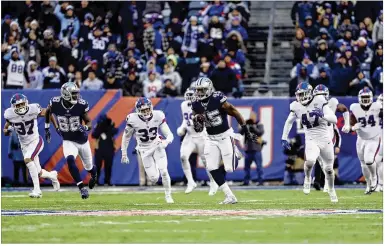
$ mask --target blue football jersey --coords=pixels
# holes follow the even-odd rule
[[[56,117],[59,127],[61,133],[64,140],[67,140],[79,143],[80,144],[86,143],[88,139],[87,133],[79,131],[79,128],[83,121],[83,114],[89,111],[89,107],[87,102],[82,99],[78,99],[78,103],[69,108],[64,107],[62,100],[64,100],[60,96],[56,97],[52,97],[49,103],[52,112]]]
[[[227,101],[227,97],[221,92],[217,91],[212,94],[209,98],[204,101],[193,101],[192,106],[193,111],[198,114],[203,114],[205,117],[205,124],[208,135],[215,135],[220,134],[226,132],[229,128],[228,120],[227,118],[227,114],[221,106]]]

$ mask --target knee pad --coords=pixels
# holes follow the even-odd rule
[[[168,171],[166,170],[160,169],[162,170],[159,170],[161,176],[164,176],[168,175]]]
[[[331,167],[325,167],[324,171],[326,172],[324,173],[329,175],[333,174],[334,169]]]

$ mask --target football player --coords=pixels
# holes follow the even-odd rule
[[[357,140],[356,145],[357,153],[365,179],[367,183],[365,194],[370,194],[377,188],[376,158],[381,146],[382,131],[381,127],[382,119],[382,107],[377,103],[373,103],[373,94],[369,88],[365,88],[359,91],[358,98],[359,103],[353,103],[350,107],[350,111],[352,112],[351,119],[352,131],[357,132]]]
[[[218,91],[214,92],[212,81],[207,78],[200,78],[196,81],[195,88],[195,93],[194,100],[192,104],[194,130],[201,133],[206,125],[207,135],[204,150],[204,157],[207,164],[207,168],[210,172],[213,178],[219,187],[225,194],[225,200],[219,204],[232,204],[237,203],[237,199],[226,182],[226,172],[233,172],[236,168],[237,161],[233,130],[229,125],[227,117],[229,115],[235,117],[238,122],[241,126],[245,133],[246,138],[256,142],[256,137],[250,133],[242,116],[234,106],[227,101],[227,97],[221,92]],[[223,165],[220,164],[223,160]]]
[[[137,100],[135,106],[136,112],[128,115],[126,119],[127,122],[123,136],[121,145],[122,157],[121,161],[124,165],[129,163],[129,159],[127,155],[127,148],[130,140],[133,133],[135,133],[137,142],[136,150],[142,161],[146,173],[151,182],[157,182],[160,174],[162,178],[163,187],[165,188],[165,199],[167,203],[174,203],[171,193],[171,180],[167,168],[168,163],[165,148],[172,142],[174,137],[167,124],[164,113],[158,110],[154,110],[151,102],[148,98],[142,97]],[[166,138],[164,140],[159,134],[159,129]]]
[[[60,189],[60,184],[57,178],[57,171],[53,171],[49,172],[41,168],[38,155],[44,149],[44,142],[38,131],[38,126],[37,117],[44,117],[46,113],[46,110],[41,108],[39,104],[29,104],[26,96],[17,92],[11,99],[11,108],[6,109],[4,113],[4,117],[6,121],[3,131],[6,136],[10,134],[12,131],[16,131],[19,139],[25,163],[29,171],[33,184],[34,188],[29,195],[32,198],[38,198],[42,197],[39,181],[39,177],[50,179],[52,183],[55,191]]]
[[[300,119],[304,128],[305,134],[305,152],[306,160],[304,164],[305,177],[303,191],[306,195],[310,193],[311,179],[311,171],[318,157],[322,158],[323,168],[326,174],[326,178],[328,185],[331,202],[336,203],[338,200],[334,187],[334,172],[333,168],[334,158],[334,147],[332,141],[332,137],[330,133],[330,124],[337,124],[337,118],[334,113],[330,108],[327,101],[324,96],[317,96],[313,97],[312,90],[312,86],[306,82],[301,82],[296,89],[296,95],[297,101],[292,102],[290,105],[290,113],[285,123],[282,136],[282,145],[285,150],[290,150],[290,145],[287,139],[293,123],[297,117]]]
[[[321,84],[315,87],[313,91],[313,96],[322,95],[324,96],[328,103],[328,105],[333,112],[338,112],[342,113],[344,120],[344,125],[342,129],[343,132],[348,133],[350,132],[350,114],[348,108],[343,104],[339,103],[338,99],[333,97],[329,99],[329,91],[328,89],[325,85]],[[337,155],[339,154],[341,145],[341,136],[339,132],[339,130],[336,124],[332,124],[330,127],[330,133],[332,137],[334,144],[335,159],[337,159]],[[325,174],[325,179],[324,192],[328,192],[328,188],[327,183],[326,176]],[[321,164],[322,166],[322,160],[319,156],[318,160]]]
[[[204,147],[205,139],[207,134],[205,129],[201,132],[196,132],[194,129],[192,119],[192,102],[194,95],[194,90],[188,88],[184,94],[185,100],[181,105],[181,109],[183,117],[182,125],[178,127],[177,132],[178,136],[184,136],[184,138],[180,150],[180,155],[182,164],[182,168],[188,182],[187,187],[185,191],[186,194],[191,193],[197,186],[193,178],[191,171],[191,165],[189,161],[190,156],[195,150],[201,158],[204,165],[206,167],[206,162],[204,156]],[[215,182],[210,173],[207,171],[210,181],[210,185],[209,196],[214,196],[219,186]]]
[[[377,167],[378,186],[376,190],[376,191],[383,192],[383,140],[381,137],[381,143],[380,148],[375,160]],[[383,108],[383,94],[380,94],[377,99],[376,102],[376,103],[380,105],[381,109]],[[383,129],[383,120],[381,117],[380,122],[381,129]]]
[[[85,188],[78,169],[75,162],[77,156],[79,155],[82,161],[84,168],[91,174],[91,178],[89,182],[89,188],[93,189],[97,181],[96,168],[92,162],[92,154],[88,138],[88,133],[91,129],[91,121],[88,115],[89,107],[87,102],[80,98],[80,91],[76,84],[71,82],[66,82],[61,88],[61,96],[51,98],[47,111],[45,121],[45,129],[47,142],[50,142],[51,138],[50,129],[50,115],[52,114],[56,117],[57,125],[55,124],[56,132],[63,137],[63,149],[64,157],[66,158],[69,170],[79,189],[82,199],[87,199],[89,196],[88,190]]]

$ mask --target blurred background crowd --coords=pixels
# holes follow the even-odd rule
[[[244,93],[244,83],[248,78],[247,70],[253,70],[253,65],[248,61],[251,56],[248,45],[250,28],[249,21],[251,17],[250,6],[258,3],[243,1],[159,1],[155,2],[117,1],[72,1],[7,1],[2,3],[1,51],[2,55],[2,88],[15,88],[7,82],[9,60],[16,58],[25,61],[25,84],[16,88],[32,88],[38,89],[59,88],[64,82],[73,81],[83,90],[108,89],[122,89],[125,96],[174,97],[183,94],[193,81],[202,76],[211,78],[215,88],[230,96],[241,97]],[[293,97],[296,85],[303,81],[307,81],[314,86],[322,83],[329,87],[333,96],[356,95],[361,88],[368,87],[377,95],[382,91],[383,35],[383,21],[382,2],[364,1],[301,1],[294,3],[290,14],[295,28],[295,34],[291,46],[293,50],[291,71],[285,69],[285,77],[290,78],[288,94]],[[273,96],[268,90],[269,81],[257,81],[259,86],[252,95],[259,96]],[[284,5],[284,2],[276,2],[275,6]],[[267,39],[261,45],[267,44]]]

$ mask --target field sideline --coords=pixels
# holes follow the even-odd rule
[[[327,194],[312,190],[311,195],[305,196],[299,188],[293,189],[282,187],[271,187],[263,189],[253,187],[245,189],[234,187],[239,203],[234,205],[221,205],[217,203],[223,200],[223,195],[219,193],[213,197],[209,197],[203,188],[188,195],[184,195],[182,187],[173,188],[175,204],[165,204],[164,195],[160,187],[151,188],[98,187],[90,192],[90,199],[82,201],[76,189],[66,187],[60,192],[52,192],[44,188],[42,199],[29,199],[27,190],[2,189],[2,243],[383,243],[383,214],[382,193],[374,193],[368,196],[363,195],[364,189],[336,189],[340,202],[332,205]]]

